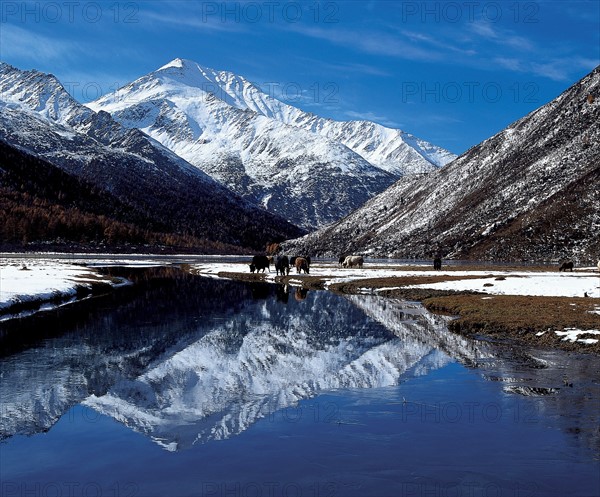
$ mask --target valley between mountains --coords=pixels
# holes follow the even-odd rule
[[[409,134],[366,121],[338,122],[309,114],[270,97],[240,75],[208,69],[188,60],[178,59],[85,107],[73,99],[54,76],[0,64],[0,183],[2,248],[13,251],[52,250],[87,252],[229,254],[264,253],[266,248],[323,259],[360,253],[367,262],[385,259],[427,260],[437,255],[444,259],[541,264],[545,277],[517,273],[497,274],[493,268],[476,263],[466,274],[408,274],[405,262],[385,278],[366,272],[328,284],[326,273],[280,277],[276,282],[308,289],[326,287],[344,293],[376,292],[381,295],[421,300],[433,310],[462,316],[448,325],[467,333],[481,333],[537,344],[589,350],[597,349],[596,269],[600,247],[600,67],[554,99],[458,157]],[[58,296],[50,285],[38,294],[4,285],[7,312],[24,302],[29,310],[59,297],[60,302],[78,292],[86,295],[95,291],[84,278],[81,289],[68,283]],[[579,277],[559,280],[552,275],[564,259],[573,261],[576,269],[588,266]],[[504,279],[528,278],[545,291],[516,292]],[[224,276],[255,282],[264,280],[264,274],[249,274],[246,261]],[[567,329],[587,333],[583,342],[558,339]],[[573,283],[572,293],[552,293],[567,282]],[[497,287],[503,289],[497,297],[481,297]]]
[[[201,66],[190,60],[177,59],[86,106],[73,99],[53,75],[19,69],[3,63],[0,67],[0,143],[2,147],[3,247],[20,250],[50,247],[81,251],[97,250],[226,253],[263,251],[267,244],[285,242],[286,251],[322,256],[356,253],[371,257],[428,258],[439,252],[443,257],[495,261],[559,261],[594,262],[600,253],[599,140],[600,105],[598,68],[553,100],[458,157],[402,130],[388,128],[369,121],[336,121],[305,112],[272,97],[242,76]]]

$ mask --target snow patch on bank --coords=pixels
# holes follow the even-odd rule
[[[558,275],[554,273],[513,273],[500,280],[488,278],[460,280],[426,284],[412,286],[412,288],[424,288],[440,290],[471,291],[499,295],[538,296],[557,297],[583,297],[600,298],[600,279],[592,274],[584,273]]]
[[[585,335],[600,335],[600,330],[582,330],[574,328],[567,328],[563,331],[555,331],[554,333],[559,336],[564,337],[562,340],[564,341],[577,342],[588,344],[595,344],[600,340],[593,338],[579,338],[580,336]]]
[[[40,306],[37,310],[48,310],[65,304],[65,299],[69,303],[75,300],[78,288],[91,288],[94,283],[105,283],[115,287],[121,286],[130,283],[124,280],[116,281],[89,268],[56,260],[13,260],[6,264],[0,264],[0,321],[33,313],[29,310],[17,315],[11,314],[11,309],[19,304],[34,303],[39,302]]]

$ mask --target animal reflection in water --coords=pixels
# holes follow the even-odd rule
[[[287,304],[289,299],[289,287],[286,283],[285,285],[277,285],[276,290],[276,300],[283,303]]]
[[[262,300],[270,298],[272,294],[272,289],[268,283],[251,283],[250,286],[251,295],[253,300]]]
[[[303,301],[307,298],[308,290],[304,288],[298,287],[295,291],[294,297],[296,301]]]
[[[252,299],[255,300],[262,300],[272,298],[273,294],[273,285],[261,282],[261,283],[249,283]],[[288,303],[290,294],[290,286],[287,284],[275,285],[275,295],[276,301],[286,304]],[[296,301],[303,301],[307,299],[308,290],[304,288],[298,287],[294,291],[294,297]]]

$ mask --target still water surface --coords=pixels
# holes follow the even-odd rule
[[[281,286],[220,281],[151,270],[135,271],[141,285],[74,311],[21,323],[18,330],[3,328],[1,370],[0,476],[3,496],[322,496],[600,496],[599,363],[593,357],[521,349],[462,338],[448,333],[442,319],[430,314],[416,304],[364,295],[343,297],[323,291],[300,292]]]

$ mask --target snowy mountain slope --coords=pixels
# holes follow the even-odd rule
[[[95,110],[105,110],[126,127],[140,129],[245,198],[306,227],[324,226],[347,214],[390,185],[400,172],[429,170],[455,156],[398,130],[393,130],[368,122],[339,123],[300,111],[269,96],[243,78],[227,72],[203,68],[194,62],[177,59],[171,63],[88,105]]]
[[[454,159],[456,155],[400,130],[385,127],[371,121],[351,121],[343,122],[326,119],[314,114],[305,112],[293,106],[286,104],[266,93],[243,77],[227,71],[218,71],[203,67],[191,60],[175,59],[158,70],[166,72],[175,69],[182,77],[181,81],[207,91],[228,104],[243,110],[249,109],[259,114],[286,124],[304,129],[343,144],[376,166],[396,175],[427,172],[444,165]]]
[[[10,145],[32,153],[60,167],[69,173],[77,175],[154,217],[158,222],[167,224],[174,230],[213,240],[250,247],[263,248],[265,243],[300,230],[241,199],[208,176],[139,130],[124,128],[105,112],[94,112],[72,99],[55,77],[34,71],[21,71],[6,64],[0,64],[0,139]]]
[[[379,256],[430,257],[437,250],[450,257],[504,260],[531,260],[570,257],[583,260],[597,260],[600,249],[600,192],[598,185],[600,153],[600,67],[558,97],[467,152],[443,168],[424,177],[405,177],[351,215],[330,227],[288,244],[289,248],[320,254],[336,254],[342,252],[360,252]]]

